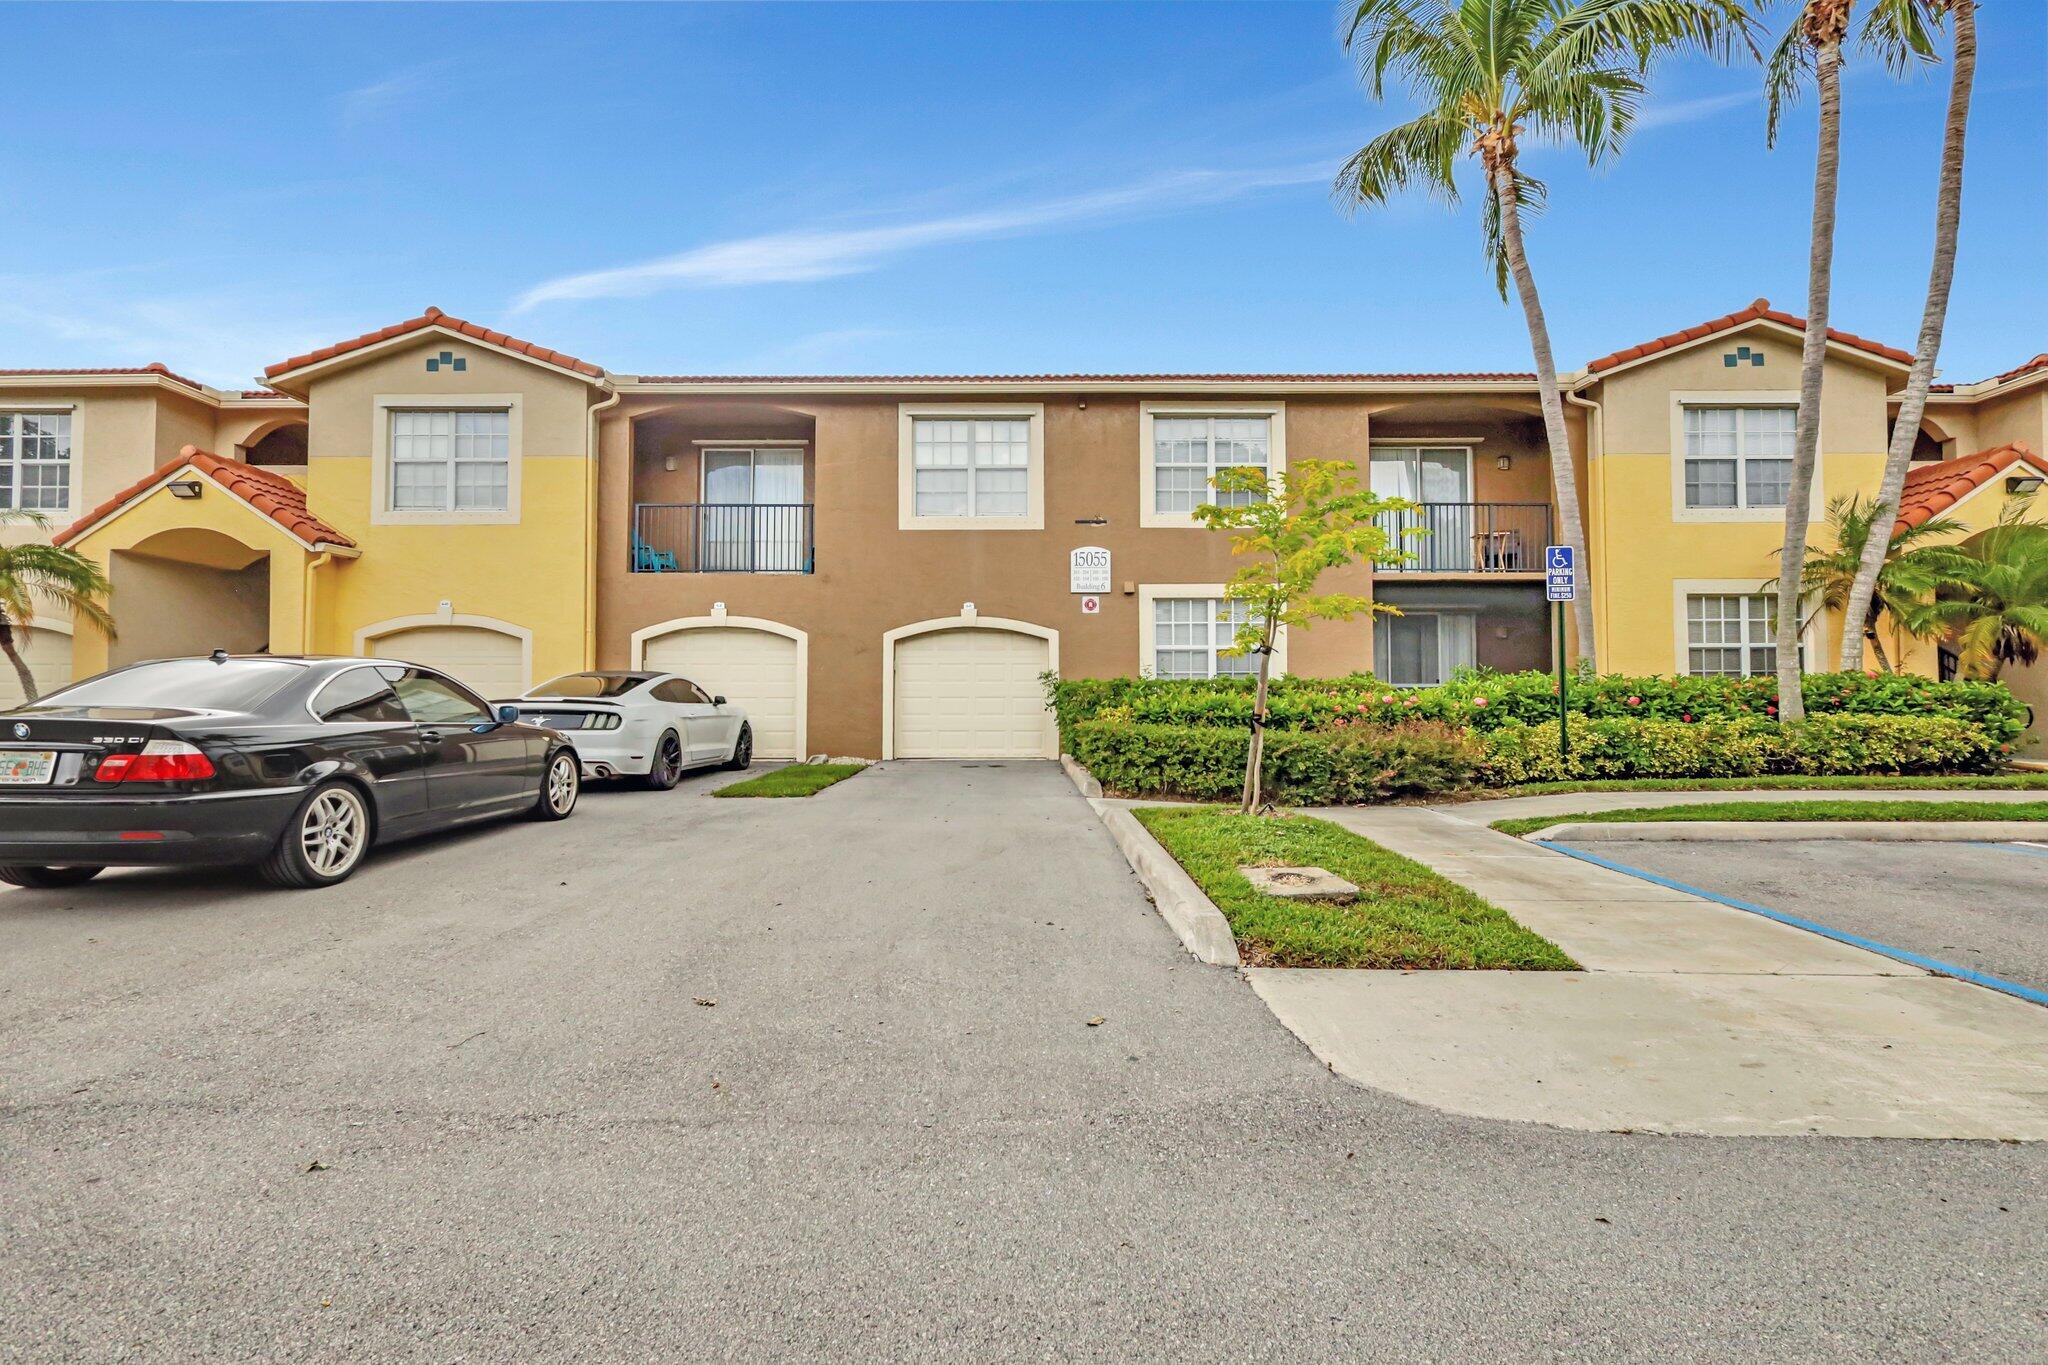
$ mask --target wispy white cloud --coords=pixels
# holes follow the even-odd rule
[[[344,126],[354,126],[372,120],[408,103],[416,96],[426,91],[453,63],[453,59],[441,59],[395,70],[377,81],[345,91],[338,98],[338,118]]]
[[[269,321],[279,315],[277,299],[214,291],[197,294],[140,292],[131,281],[98,280],[85,271],[61,276],[12,276],[0,278],[0,346],[11,354],[35,357],[35,365],[137,365],[157,362],[204,382],[231,390],[252,384],[256,367],[345,334],[334,327],[309,329],[301,322],[278,326]]]
[[[932,246],[1037,233],[1104,220],[1170,213],[1233,199],[1262,190],[1327,182],[1332,167],[1319,164],[1236,171],[1196,170],[1146,178],[1132,184],[1076,195],[873,227],[804,229],[715,242],[665,257],[629,265],[561,276],[531,287],[517,299],[513,310],[520,313],[548,302],[642,296],[678,288],[710,288],[813,281],[867,272],[907,253]]]
[[[1705,120],[1730,109],[1746,106],[1762,109],[1764,98],[1762,90],[1732,92],[1686,100],[1652,105],[1638,115],[1634,125],[1639,130],[1688,124]]]

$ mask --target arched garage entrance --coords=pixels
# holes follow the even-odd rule
[[[430,667],[449,674],[489,701],[518,697],[531,687],[532,635],[527,629],[492,618],[455,614],[445,618],[436,616],[399,618],[363,628],[356,633],[357,653]]]
[[[44,695],[69,682],[72,677],[72,638],[69,624],[39,619],[37,624],[25,630],[17,625],[13,631],[15,644],[34,679],[38,695]],[[26,698],[17,674],[10,661],[0,658],[0,711],[20,705]]]
[[[1057,733],[1046,705],[1041,675],[1058,667],[1058,632],[1014,619],[980,617],[969,606],[959,617],[930,620],[891,630],[884,635],[884,758],[1056,758]]]
[[[709,616],[677,618],[632,633],[633,667],[674,672],[746,710],[758,757],[804,759],[807,740],[807,633],[775,621],[716,613]]]

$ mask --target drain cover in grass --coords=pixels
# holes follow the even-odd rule
[[[1358,896],[1358,887],[1323,868],[1313,866],[1291,867],[1247,867],[1238,869],[1256,889],[1268,895],[1284,899],[1346,901]]]

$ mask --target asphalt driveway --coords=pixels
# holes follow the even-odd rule
[[[801,801],[712,801],[708,775],[669,795],[594,791],[576,820],[445,838],[378,858],[340,889],[293,895],[214,875],[126,874],[69,892],[0,894],[0,1352],[24,1359],[641,1359],[655,1356],[1073,1358],[2029,1356],[2048,1346],[2048,1276],[2035,1234],[2048,1212],[2048,1146],[1820,1140],[1679,1139],[1578,1133],[1450,1117],[1335,1080],[1278,1024],[1236,974],[1195,965],[1154,915],[1098,822],[1052,764],[895,764]]]
[[[1581,847],[1599,857],[2040,990],[2048,990],[2048,843],[1870,842],[1851,840],[1775,840],[1768,842],[1596,842]]]

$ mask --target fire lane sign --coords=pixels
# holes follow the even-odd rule
[[[1576,597],[1576,557],[1574,547],[1567,545],[1548,545],[1545,550],[1546,582],[1546,600],[1553,602],[1571,602]]]

